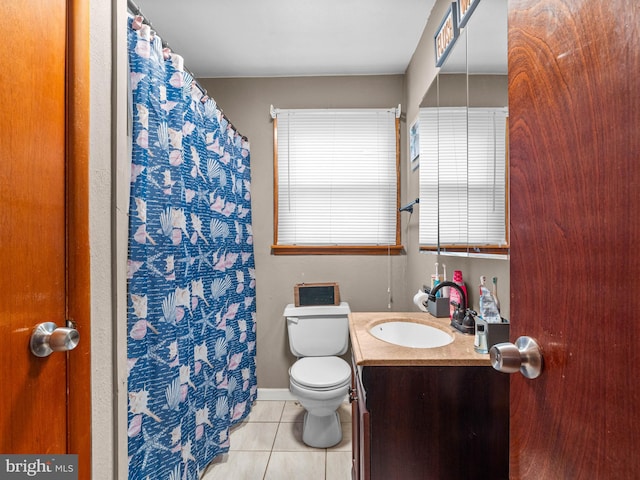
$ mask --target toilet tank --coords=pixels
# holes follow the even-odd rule
[[[283,314],[286,319],[290,349],[293,354],[297,357],[341,355],[347,351],[349,338],[348,317],[350,310],[347,302],[341,302],[340,305],[328,305],[296,307],[292,304],[287,305]]]

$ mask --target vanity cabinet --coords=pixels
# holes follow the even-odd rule
[[[353,438],[353,479],[358,480],[378,480],[401,479],[405,480],[490,479],[508,479],[509,441],[509,377],[485,366],[357,366],[354,361],[352,404]]]

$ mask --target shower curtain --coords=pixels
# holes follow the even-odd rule
[[[181,57],[162,49],[162,42],[139,18],[130,17],[128,33],[132,132],[131,192],[129,217],[128,296],[128,454],[130,479],[197,479],[212,458],[229,450],[229,427],[247,416],[256,397],[255,356],[255,283],[250,201],[249,143],[228,122],[211,98],[204,96],[191,76],[183,67]]]

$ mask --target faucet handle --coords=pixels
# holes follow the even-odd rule
[[[477,312],[471,309],[467,308],[465,314],[462,324],[465,326],[470,327],[475,327]]]
[[[466,316],[465,317],[465,312],[458,306],[456,306],[456,308],[454,312],[453,311],[452,321],[460,325],[462,325]]]

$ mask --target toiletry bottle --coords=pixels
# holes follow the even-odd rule
[[[439,273],[438,267],[439,265],[437,261],[435,264],[435,274],[431,274],[431,290],[432,290],[442,281],[442,277]],[[443,295],[442,290],[440,290],[436,293],[436,297],[443,297]]]
[[[467,290],[465,285],[463,281],[463,276],[461,270],[455,270],[453,274],[453,282],[459,285],[464,292],[466,297],[468,298],[467,294]],[[462,305],[462,298],[459,291],[455,288],[449,288],[449,296],[450,302],[453,301],[461,305]],[[455,307],[452,305],[450,305],[450,316],[452,320],[453,314],[455,311]]]

